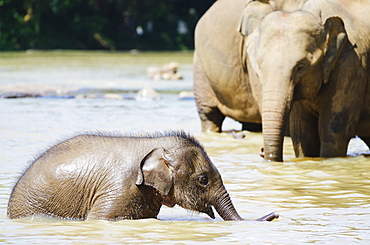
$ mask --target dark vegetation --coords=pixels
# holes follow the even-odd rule
[[[0,0],[0,50],[50,49],[88,49],[129,50],[133,49],[146,50],[186,50],[194,48],[193,39],[194,27],[199,19],[215,0]]]

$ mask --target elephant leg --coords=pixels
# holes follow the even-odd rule
[[[332,139],[330,140],[325,140],[321,142],[320,157],[326,158],[333,157],[344,157],[347,155],[347,151],[350,138],[351,137],[332,137]]]
[[[198,107],[198,112],[200,116],[202,128],[203,133],[204,132],[221,132],[222,130],[222,124],[225,118],[225,116],[220,112],[218,108],[203,108],[199,109]]]
[[[112,221],[128,219],[154,218],[156,218],[158,213],[152,213],[146,212],[147,210],[142,208],[150,205],[143,205],[144,203],[141,199],[138,206],[135,199],[130,201],[132,202],[127,202],[127,197],[122,196],[114,197],[108,195],[106,196],[98,198],[90,209],[86,218],[88,220],[112,220]]]
[[[318,119],[314,116],[306,111],[304,104],[297,101],[294,105],[290,114],[290,133],[293,144],[296,157],[320,157],[320,140],[318,126]]]
[[[252,132],[262,132],[262,124],[260,123],[244,123],[243,121],[242,126],[242,130],[246,130]]]
[[[210,82],[206,75],[205,75],[200,63],[195,54],[194,65],[194,94],[197,108],[200,119],[203,132],[221,132],[222,128],[222,124],[225,118],[225,117],[218,108],[219,101],[210,84]]]
[[[351,125],[357,125],[358,119],[354,113],[349,113],[349,109],[345,109],[337,113],[328,113],[322,120],[320,117],[319,123],[321,143],[320,157],[343,157],[347,155],[348,144],[350,140],[354,135],[354,131],[355,127]]]
[[[108,201],[109,199],[105,200],[105,195],[104,198],[98,198],[95,202],[94,204],[89,211],[87,216],[87,220],[115,220],[126,219],[130,219],[129,213],[122,211],[125,209],[122,204],[117,203],[116,199],[110,202]],[[123,216],[125,212],[127,216]],[[121,206],[121,209],[117,208]]]
[[[366,98],[367,84],[368,79],[362,67],[358,61],[357,54],[351,53],[347,55],[346,61],[342,60],[338,60],[337,67],[332,72],[327,86],[322,87],[320,93],[326,97],[320,95],[321,105],[319,113],[320,117],[319,122],[321,144],[320,157],[342,157],[346,156],[349,142],[351,138],[355,136],[355,133],[359,124],[362,107],[367,106],[364,102]]]

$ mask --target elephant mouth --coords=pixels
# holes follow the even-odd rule
[[[210,218],[215,219],[215,216],[213,211],[212,206],[208,206],[204,212],[205,213],[210,217]]]

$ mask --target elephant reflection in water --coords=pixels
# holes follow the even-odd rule
[[[94,134],[79,135],[62,142],[52,147],[38,157],[22,175],[12,191],[8,205],[8,216],[13,219],[34,215],[46,215],[63,218],[81,220],[93,220],[97,219],[112,220],[151,218],[156,218],[162,205],[172,207],[177,204],[183,208],[204,213],[215,219],[212,206],[224,220],[243,220],[236,211],[224,186],[220,174],[198,141],[193,137],[180,131],[159,134],[142,136],[129,136]],[[269,221],[279,217],[274,212],[259,219],[261,221]]]

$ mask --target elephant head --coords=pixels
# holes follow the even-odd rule
[[[141,167],[138,173],[136,184],[150,186],[154,188],[163,199],[162,204],[172,207],[176,204],[186,209],[199,212],[205,213],[212,218],[215,218],[212,208],[212,205],[224,220],[243,220],[235,209],[229,196],[224,186],[220,175],[218,171],[204,151],[202,147],[198,146],[186,146],[179,148],[163,149],[165,148],[155,148],[145,156],[141,163]]]
[[[246,48],[248,56],[248,68],[255,76],[261,85],[262,91],[261,107],[264,143],[265,159],[273,161],[282,161],[282,150],[285,128],[288,122],[289,114],[294,101],[313,98],[328,81],[331,73],[335,67],[339,57],[349,43],[343,21],[338,17],[330,17],[322,22],[320,18],[306,11],[285,12],[281,11],[275,11],[266,15],[259,24],[249,28],[240,28],[240,33],[246,37]],[[248,25],[248,18],[243,18],[240,26]]]

